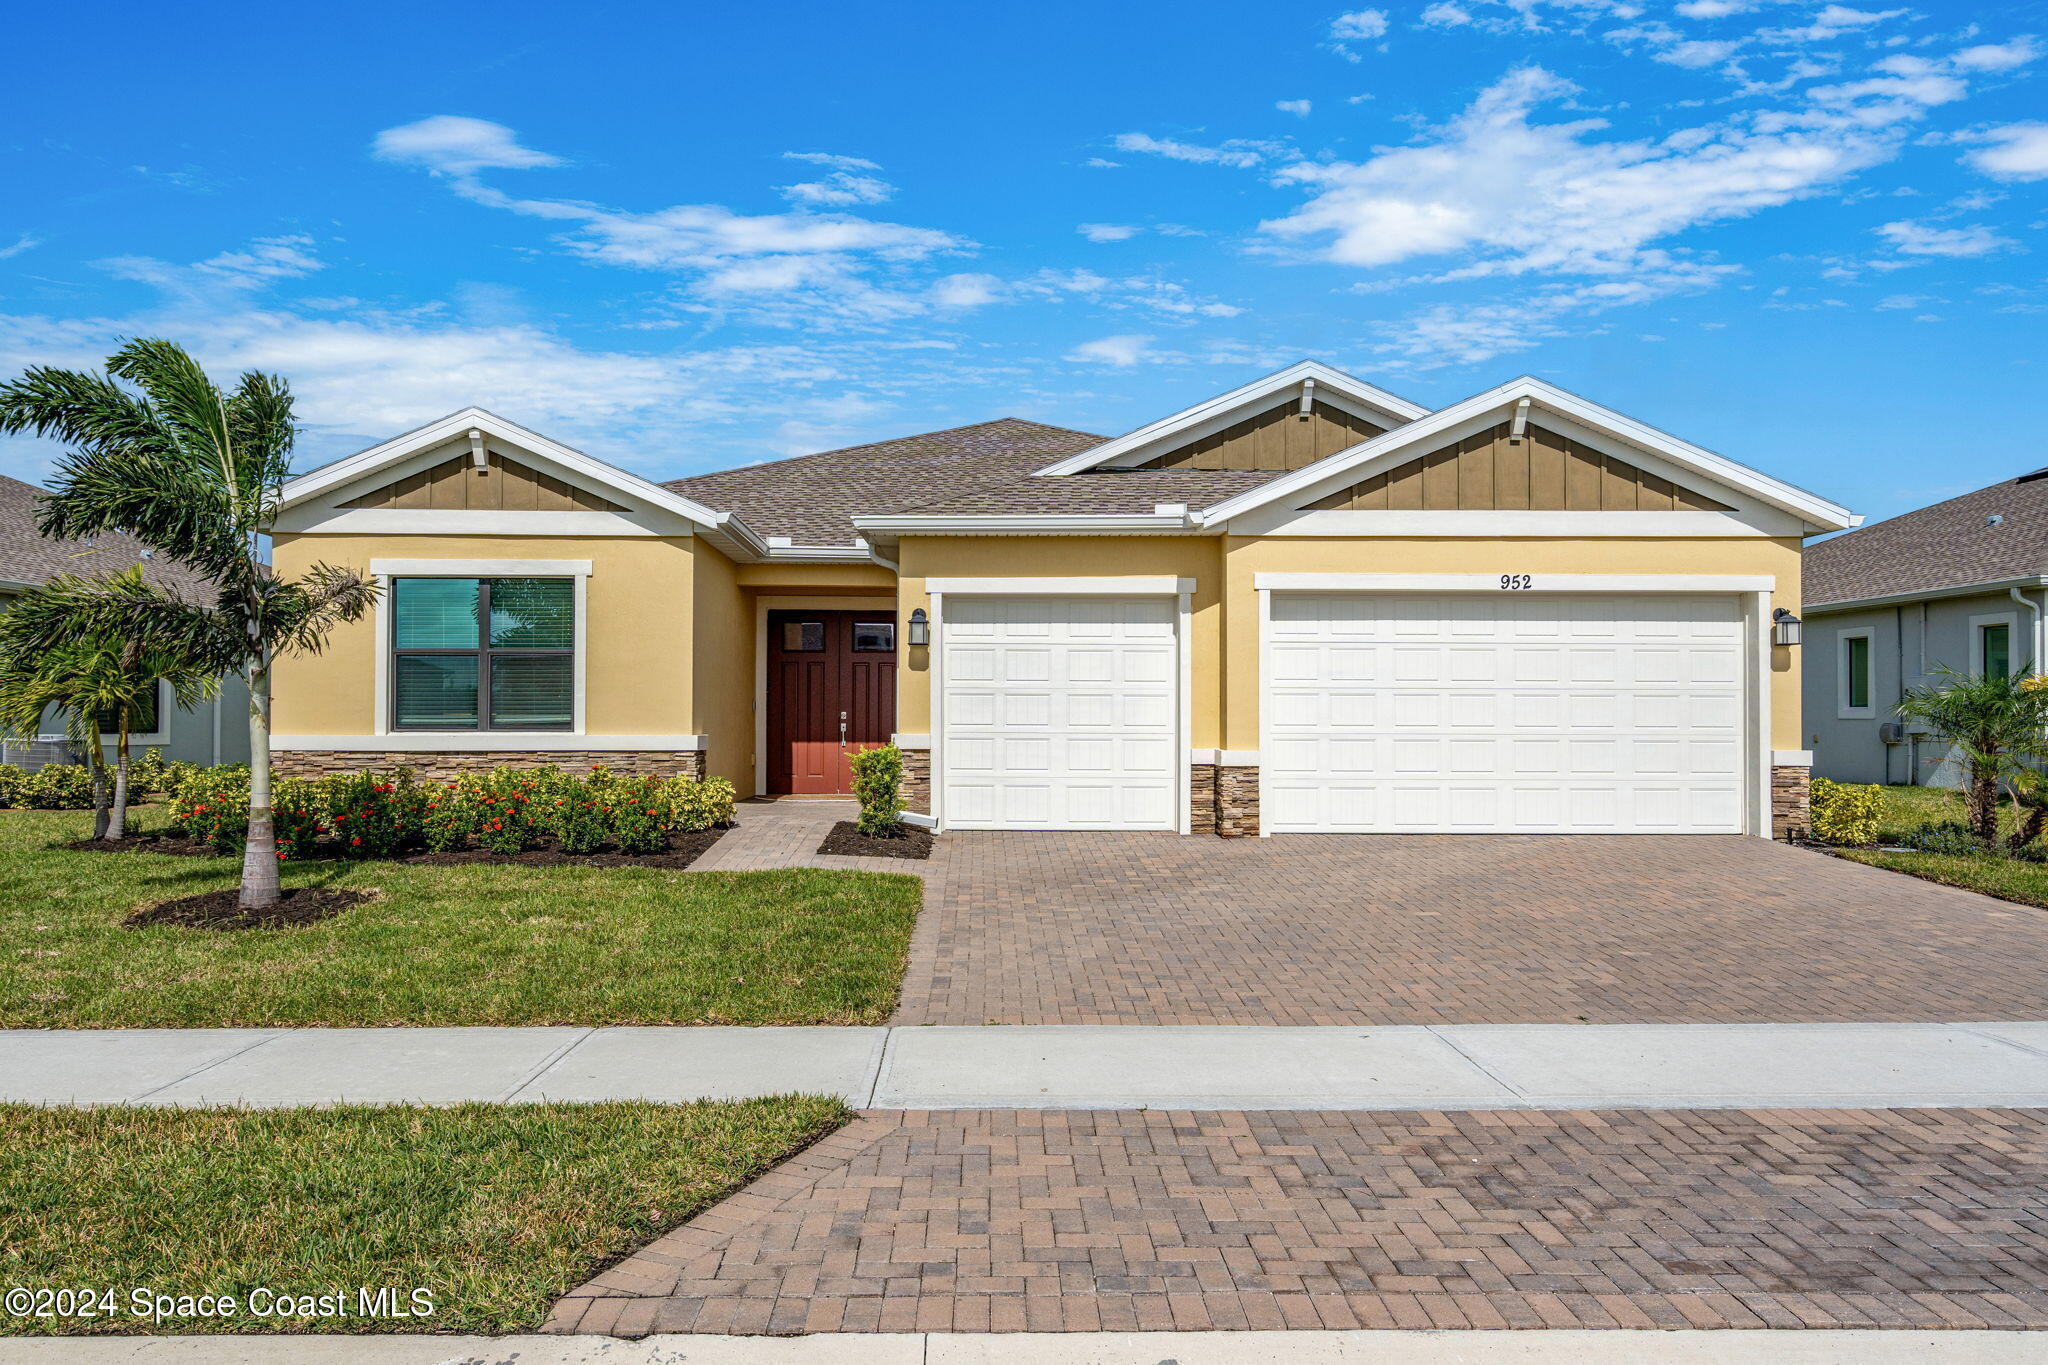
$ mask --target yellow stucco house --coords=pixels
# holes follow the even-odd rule
[[[848,751],[893,738],[906,752],[908,806],[938,828],[1156,830],[1234,835],[1290,832],[1753,833],[1803,822],[1808,755],[1801,750],[1796,626],[1803,538],[1856,524],[1844,508],[1531,377],[1432,411],[1317,362],[1305,362],[1113,439],[1011,418],[657,485],[477,408],[459,412],[291,481],[274,527],[275,562],[288,574],[324,560],[374,575],[385,588],[376,613],[276,668],[275,754],[287,773],[402,764],[433,774],[499,764],[554,763],[724,775],[747,794],[845,792]]]

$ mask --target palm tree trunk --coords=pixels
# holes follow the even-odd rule
[[[1966,818],[1973,832],[1988,843],[1996,842],[1997,833],[1997,780],[1994,768],[1988,764],[1972,765],[1969,772],[1966,796]]]
[[[130,737],[128,708],[124,706],[119,710],[116,758],[114,770],[112,805],[106,838],[112,841],[120,841],[124,838],[129,798],[129,777]]]
[[[273,812],[271,807],[270,732],[271,698],[267,655],[249,668],[251,764],[250,814],[239,899],[239,906],[250,909],[270,908],[281,902],[281,891]]]
[[[91,777],[92,797],[94,806],[93,839],[102,840],[107,838],[109,818],[108,800],[109,792],[103,750],[96,732],[87,749],[89,772]]]

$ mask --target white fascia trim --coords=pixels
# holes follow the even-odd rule
[[[910,516],[882,515],[853,517],[853,524],[862,531],[886,535],[1027,534],[1125,534],[1137,532],[1184,532],[1195,528],[1193,514],[1152,514],[962,516],[958,515]]]
[[[1035,471],[1038,476],[1054,476],[1083,472],[1238,408],[1277,395],[1307,379],[1315,379],[1319,398],[1347,397],[1404,422],[1415,421],[1430,410],[1319,362],[1304,360],[1212,399],[1200,403],[1073,456],[1067,457]]]
[[[1425,536],[1434,538],[1643,537],[1784,537],[1801,535],[1800,523],[1771,508],[1759,515],[1786,521],[1782,526],[1762,525],[1741,513],[1704,511],[1535,511],[1507,510],[1309,511],[1254,527],[1236,526],[1234,532],[1285,536],[1386,537]]]
[[[282,490],[278,510],[287,509],[329,490],[363,479],[417,452],[458,437],[472,427],[555,462],[592,481],[650,505],[676,513],[704,527],[725,532],[752,554],[765,553],[765,541],[730,513],[718,511],[478,407],[466,408],[288,481]]]
[[[928,734],[907,734],[899,733],[892,735],[891,741],[898,749],[916,751],[930,750],[932,737]]]
[[[1194,592],[1196,580],[1169,576],[1134,576],[1130,577],[1042,578],[931,578],[926,580],[927,593],[982,595],[1066,596],[1071,595],[1169,595]]]
[[[1772,766],[1793,767],[1811,767],[1813,759],[1812,750],[1773,750],[1771,756]]]
[[[1842,530],[1861,524],[1861,517],[1845,508],[1535,378],[1522,376],[1242,493],[1199,514],[1200,524],[1214,525],[1283,500],[1335,476],[1356,471],[1377,459],[1436,439],[1459,424],[1498,410],[1511,410],[1525,397],[1541,412],[1555,412],[1595,432],[1664,457],[1674,463],[1801,518],[1817,530]]]
[[[496,577],[589,577],[593,571],[593,561],[586,560],[490,559],[421,558],[417,559],[373,559],[369,562],[371,576]]]
[[[832,562],[875,563],[882,562],[870,546],[805,546],[771,543],[762,557],[770,562]]]
[[[272,738],[273,748],[303,752],[349,752],[592,751],[700,750],[708,747],[708,734],[589,735],[558,731],[534,732],[497,730],[489,731],[407,731],[381,735],[277,735]]]
[[[1547,593],[1724,593],[1775,591],[1777,579],[1774,575],[1594,574],[1354,574],[1332,573],[1258,573],[1253,576],[1255,591],[1387,591]],[[1526,580],[1505,588],[1503,578]]]
[[[1813,604],[1802,604],[1802,611],[1809,616],[1838,613],[1931,600],[1982,595],[2001,594],[2012,588],[2031,588],[2048,586],[2048,576],[2031,575],[1933,589]]]
[[[342,509],[327,511],[305,505],[279,513],[271,527],[273,534],[458,535],[521,537],[685,537],[700,533],[699,525],[688,519],[660,510],[613,512],[586,510],[527,511],[396,509]]]

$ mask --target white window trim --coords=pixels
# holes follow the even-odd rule
[[[1836,638],[1836,689],[1837,715],[1839,719],[1873,719],[1876,715],[1876,656],[1873,627],[1838,631]],[[1869,704],[1859,707],[1850,706],[1850,640],[1859,638],[1867,641],[1866,664],[1869,676],[1865,682]]]
[[[453,559],[371,559],[370,571],[379,588],[373,622],[377,645],[374,672],[374,726],[377,737],[426,736],[445,741],[427,748],[458,750],[468,747],[490,747],[445,742],[451,739],[472,739],[481,734],[507,734],[531,738],[544,735],[586,737],[587,582],[593,571],[592,560]],[[392,723],[390,693],[393,644],[392,579],[400,576],[474,578],[521,577],[570,577],[573,582],[573,717],[570,731],[489,731],[485,729],[444,731],[397,730]],[[504,747],[538,749],[546,746],[531,744]],[[480,696],[479,707],[488,704]]]
[[[1503,592],[1503,577],[1525,579],[1511,591],[1562,593],[1766,593],[1776,590],[1774,575],[1617,575],[1542,573],[1521,574],[1505,561],[1502,573],[1448,574],[1256,573],[1253,581],[1255,590],[1344,591]]]
[[[769,796],[766,783],[767,715],[767,684],[769,643],[768,617],[771,610],[822,611],[874,611],[877,616],[886,615],[898,624],[898,669],[902,671],[902,651],[908,647],[904,642],[907,631],[899,616],[897,600],[892,596],[761,596],[756,598],[755,623],[755,666],[753,748],[754,795]]]
[[[1969,670],[1973,674],[1984,674],[1985,668],[1982,634],[1983,627],[2001,625],[2007,626],[2008,671],[2015,671],[2024,660],[2020,646],[2022,641],[2017,612],[2001,612],[1969,616],[1968,621]]]

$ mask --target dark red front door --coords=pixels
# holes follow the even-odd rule
[[[895,620],[892,606],[885,605],[872,612],[775,610],[768,613],[767,790],[774,794],[843,794],[851,791],[850,754],[856,749],[889,742],[895,726]]]

